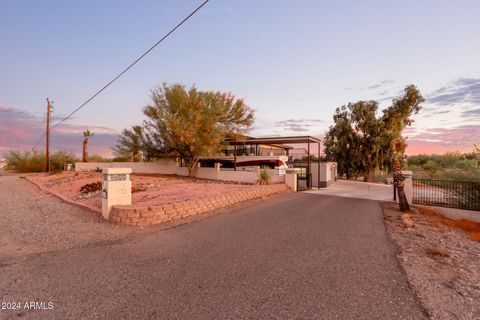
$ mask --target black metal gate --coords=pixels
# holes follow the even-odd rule
[[[303,191],[308,190],[312,188],[312,174],[302,173],[298,173],[297,176],[297,191]]]
[[[413,203],[427,205],[462,209],[473,210],[480,210],[480,182],[462,181],[431,180],[429,179],[413,179]]]

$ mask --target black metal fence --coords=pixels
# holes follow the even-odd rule
[[[297,173],[297,191],[304,191],[312,188],[312,174],[302,173]]]
[[[432,180],[426,179],[413,179],[413,204],[419,204],[471,210],[480,210],[480,182],[460,181]]]

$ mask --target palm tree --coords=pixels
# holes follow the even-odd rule
[[[87,129],[86,129],[83,134],[84,138],[83,143],[83,162],[88,162],[88,141],[90,137],[94,135],[94,133]]]
[[[405,193],[404,187],[404,183],[405,177],[402,173],[401,162],[401,158],[405,151],[407,144],[404,138],[401,137],[394,140],[392,144],[392,150],[394,154],[394,160],[392,168],[393,173],[394,177],[394,185],[397,190],[398,195],[399,199],[399,203],[400,211],[403,212],[410,211],[410,207]]]
[[[143,129],[140,125],[132,126],[132,129],[124,129],[117,143],[113,149],[115,155],[120,157],[131,158],[133,162],[140,162],[141,158],[140,150],[142,149],[142,133]]]

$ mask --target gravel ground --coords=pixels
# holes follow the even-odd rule
[[[199,179],[184,177],[180,177],[169,175],[142,175],[132,174],[132,186],[135,192],[132,195],[132,205],[149,206],[178,202],[198,198],[209,197],[251,187],[249,185],[215,182]],[[48,188],[48,190],[58,193],[72,200],[95,207],[101,208],[101,197],[99,192],[81,196],[80,189],[84,184],[102,181],[102,173],[90,172],[81,172],[77,173],[69,172],[64,172],[54,175],[40,174],[30,175],[30,178]]]
[[[138,233],[139,230],[121,227],[104,220],[100,215],[65,203],[53,196],[42,192],[35,186],[18,175],[0,175],[0,265],[7,258],[31,254],[85,246],[93,242],[114,240]]]
[[[400,213],[391,205],[384,205],[384,213],[388,232],[392,239],[398,244],[400,249],[398,258],[406,272],[410,284],[416,291],[422,304],[427,311],[431,319],[480,319],[480,242],[471,240],[466,233],[460,230],[450,228],[440,223],[432,217],[421,214],[415,210],[410,215],[414,224],[414,228],[406,228],[400,217]]]

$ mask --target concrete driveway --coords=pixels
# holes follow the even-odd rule
[[[55,251],[32,252],[0,258],[0,301],[5,302],[44,302],[47,307],[52,303],[53,310],[0,310],[0,319],[423,319],[424,315],[395,257],[395,248],[386,235],[381,208],[378,202],[374,201],[299,193],[263,201],[258,201],[240,209],[166,230],[157,227],[119,237],[115,226],[102,223],[102,237],[85,239],[85,244],[81,246],[82,237],[76,237],[77,244],[73,246],[58,246]],[[43,209],[37,205],[45,196],[52,205],[58,199],[36,192],[20,182],[17,188],[1,188],[5,198],[17,196],[23,201],[18,208],[31,210],[32,219]],[[22,215],[19,209],[15,214],[0,208],[1,215]],[[30,194],[19,195],[17,189],[23,186]],[[52,228],[63,229],[63,224],[57,223]],[[76,210],[72,219],[79,223]],[[61,211],[62,220],[68,212]],[[113,239],[106,240],[110,231]],[[61,231],[51,235],[62,236]],[[62,239],[51,238],[52,243]],[[43,223],[44,217],[35,223]]]
[[[338,180],[327,188],[323,188],[311,190],[306,191],[306,193],[322,195],[331,195],[343,197],[366,199],[374,200],[387,201],[393,201],[393,186],[391,185],[372,183],[359,182],[355,181]]]

